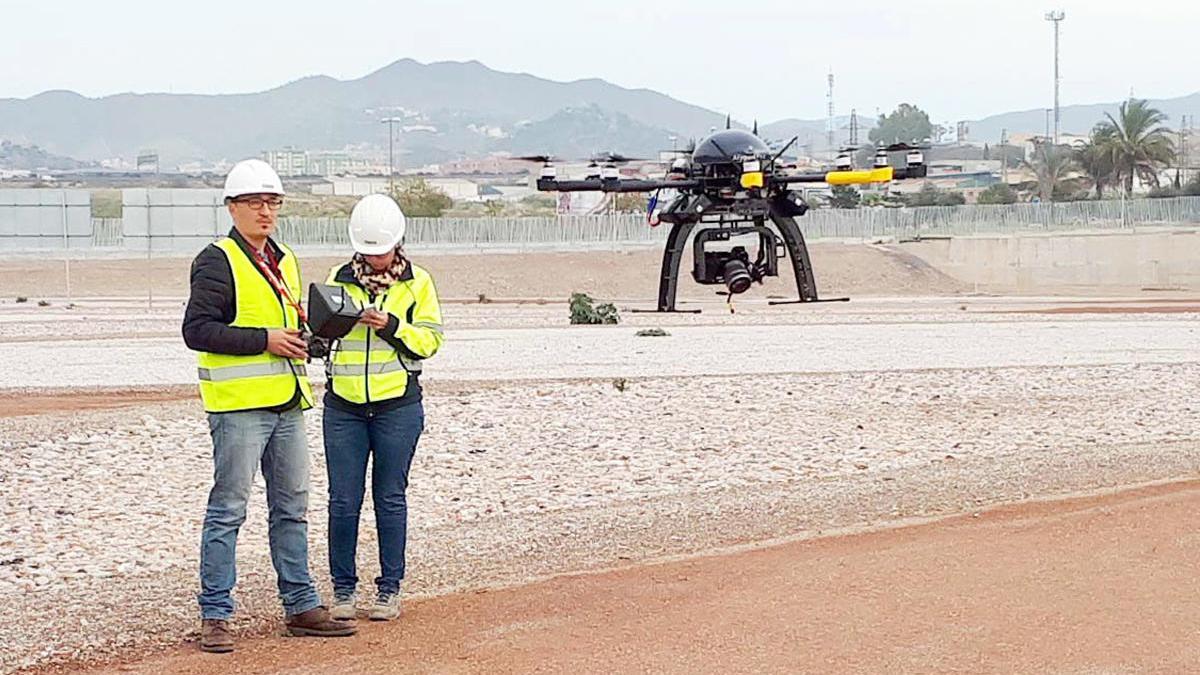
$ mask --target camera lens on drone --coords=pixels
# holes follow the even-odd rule
[[[723,267],[723,275],[724,281],[731,294],[739,294],[744,292],[749,289],[752,283],[752,279],[745,261],[734,258],[727,261]]]

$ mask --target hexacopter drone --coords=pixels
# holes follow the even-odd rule
[[[786,255],[791,258],[799,299],[788,301],[771,301],[771,305],[826,301],[818,296],[805,240],[795,220],[810,208],[792,185],[823,182],[831,186],[878,183],[927,175],[920,146],[900,144],[878,148],[871,169],[853,170],[848,153],[839,156],[832,171],[805,173],[791,172],[777,162],[784,152],[798,139],[794,138],[776,153],[754,132],[727,128],[707,136],[671,161],[664,179],[653,180],[622,177],[617,166],[631,159],[611,153],[592,161],[588,175],[582,179],[560,179],[550,156],[534,156],[522,158],[544,163],[535,185],[539,191],[560,192],[598,191],[608,193],[650,192],[671,191],[675,194],[657,214],[658,221],[672,224],[663,256],[656,312],[675,312],[679,267],[689,238],[694,230],[692,278],[700,284],[725,286],[730,298],[769,276],[779,276],[779,259]],[[745,246],[728,246],[733,236],[758,234],[757,254],[752,260]],[[906,166],[897,169],[890,165],[888,153],[906,151]]]

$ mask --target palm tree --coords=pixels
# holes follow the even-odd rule
[[[1060,196],[1064,192],[1072,192],[1078,190],[1082,181],[1079,175],[1080,168],[1071,150],[1064,146],[1055,146],[1049,143],[1040,143],[1036,146],[1032,158],[1024,164],[1036,175],[1038,193],[1042,202],[1052,201],[1056,195]]]
[[[1161,125],[1167,118],[1162,112],[1147,105],[1146,101],[1141,99],[1130,99],[1120,105],[1117,118],[1106,112],[1107,121],[1098,125],[1097,130],[1106,139],[1102,147],[1108,148],[1108,154],[1111,159],[1114,183],[1123,184],[1126,196],[1132,195],[1134,177],[1155,187],[1159,186],[1158,169],[1169,165],[1175,159],[1175,148],[1168,129]]]
[[[1087,143],[1076,151],[1076,160],[1082,169],[1091,179],[1096,188],[1097,198],[1102,199],[1105,186],[1115,186],[1117,182],[1114,169],[1112,155],[1112,145],[1114,136],[1112,127],[1106,123],[1100,123],[1092,131],[1091,137]]]

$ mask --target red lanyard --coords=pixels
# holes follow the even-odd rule
[[[285,284],[264,261],[262,256],[257,253],[251,257],[270,282],[282,299],[285,299],[288,304],[295,309],[302,324],[307,324],[307,318],[306,313],[300,303],[293,299]]]

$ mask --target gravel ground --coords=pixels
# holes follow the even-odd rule
[[[723,316],[720,323],[667,323],[541,328],[469,328],[455,326],[454,309],[446,314],[452,341],[428,368],[429,379],[448,380],[639,377],[755,373],[1086,364],[1133,362],[1175,362],[1193,359],[1200,339],[1200,314],[1044,315],[954,312],[956,301],[922,306],[900,301],[850,312],[843,310],[803,315],[803,320],[781,323],[789,315],[762,307],[758,322],[742,322],[739,317]],[[105,324],[115,336],[128,315],[119,312],[115,321],[54,322],[55,339],[29,340],[18,337],[30,323],[0,320],[0,339],[10,336],[0,356],[5,388],[112,387],[192,384],[195,377],[195,358],[177,334],[177,318],[158,327],[162,336],[96,339],[97,325]],[[516,325],[527,326],[552,317],[553,308],[534,309],[517,306],[491,310]],[[671,335],[657,338],[637,337],[638,326],[664,325]],[[314,381],[324,378],[319,365],[309,367]],[[61,340],[73,331],[85,336]]]
[[[539,576],[839,527],[970,509],[979,504],[1192,474],[1200,467],[1200,408],[1189,393],[1200,379],[1200,326],[1195,315],[1089,318],[1005,316],[1002,322],[957,316],[943,302],[939,311],[900,310],[917,321],[773,325],[677,325],[667,338],[635,338],[630,327],[460,330],[429,369],[428,424],[413,470],[409,593],[421,595],[516,582]],[[211,470],[208,430],[196,401],[0,420],[0,597],[10,616],[36,616],[38,621],[0,623],[0,670],[112,654],[120,648],[175,642],[195,629],[196,549]],[[0,351],[6,387],[188,382],[195,364],[175,339],[143,338],[121,344],[13,342]],[[267,630],[279,616],[266,544],[265,505],[259,485],[239,543],[239,630]],[[311,556],[313,572],[326,592],[324,467],[320,441],[320,409],[307,414],[312,463]],[[371,527],[363,527],[362,578],[376,574]]]

